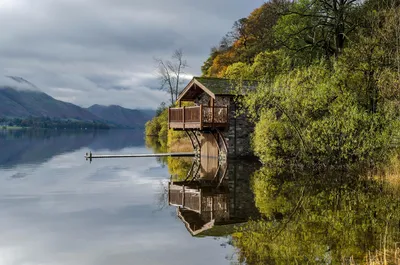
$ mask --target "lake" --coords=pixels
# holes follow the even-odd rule
[[[233,248],[228,244],[229,238],[208,236],[193,237],[177,214],[177,207],[168,205],[164,195],[170,176],[167,167],[153,158],[115,159],[95,160],[91,163],[84,160],[84,153],[91,151],[95,153],[151,153],[151,150],[145,147],[143,133],[123,130],[90,132],[84,131],[71,132],[65,131],[17,131],[10,132],[0,131],[0,261],[0,265],[41,264],[72,264],[77,265],[106,264],[229,264],[235,260]]]
[[[381,176],[373,172],[365,173],[334,170],[310,174],[298,168],[287,171],[283,168],[267,168],[251,161],[232,161],[228,163],[217,159],[202,157],[200,161],[192,158],[134,158],[94,160],[90,163],[84,159],[84,153],[111,154],[153,153],[145,144],[142,132],[124,130],[96,131],[14,131],[0,131],[0,265],[119,264],[234,264],[242,262],[248,264],[400,264],[400,183],[398,175]]]

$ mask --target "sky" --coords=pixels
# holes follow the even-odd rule
[[[57,99],[88,107],[94,104],[110,105],[115,104],[125,107],[142,109],[155,108],[163,101],[168,101],[169,96],[165,92],[158,90],[160,85],[156,75],[156,65],[153,58],[169,59],[174,50],[181,48],[188,65],[185,76],[187,78],[201,74],[201,66],[208,57],[212,46],[217,45],[222,37],[231,29],[234,21],[246,16],[265,1],[262,0],[130,0],[0,0],[0,71],[6,76],[20,76],[34,84],[41,90]]]

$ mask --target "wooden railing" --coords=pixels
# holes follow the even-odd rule
[[[228,122],[228,108],[225,106],[216,106],[212,107],[203,107],[203,123],[216,124],[223,124]]]
[[[168,119],[169,117],[169,124],[170,128],[178,128],[182,129],[189,128],[198,128],[202,129],[204,125],[206,127],[211,127],[225,125],[228,123],[228,106],[216,106],[212,107],[204,106],[200,105],[200,106],[187,107],[177,108],[169,108]]]

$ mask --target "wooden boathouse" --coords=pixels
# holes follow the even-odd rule
[[[251,191],[249,175],[257,169],[258,164],[241,162],[229,163],[219,163],[218,159],[214,158],[214,161],[205,162],[203,158],[198,166],[200,170],[189,171],[188,177],[184,180],[175,180],[171,177],[168,187],[168,199],[169,205],[176,207],[177,215],[191,235],[196,236],[212,236],[220,234],[223,231],[232,233],[236,224],[243,223],[253,218],[257,218],[259,214],[254,202],[253,192]]]
[[[195,150],[199,152],[202,157],[218,157],[233,158],[247,156],[252,156],[250,145],[250,135],[254,128],[253,124],[249,122],[245,115],[236,115],[237,108],[236,97],[238,96],[236,86],[240,86],[240,91],[245,91],[256,88],[256,82],[250,81],[245,81],[238,84],[229,79],[198,77],[194,77],[180,94],[177,100],[177,105],[180,107],[169,108],[168,117],[169,128],[176,130],[184,130],[189,136]],[[182,102],[192,102],[194,106],[182,106]]]

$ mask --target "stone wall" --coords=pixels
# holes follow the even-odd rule
[[[250,156],[254,155],[251,149],[251,136],[254,130],[254,125],[248,121],[245,115],[240,115],[236,118],[236,104],[232,96],[217,96],[215,100],[215,106],[224,106],[228,105],[228,117],[229,127],[222,132],[225,139],[227,145],[228,151],[227,157],[230,158]],[[198,105],[208,106],[211,98],[207,93],[203,93],[195,100],[195,104]],[[202,140],[202,133],[198,132],[198,137]],[[223,143],[219,143],[221,147]]]
[[[231,97],[223,97],[217,96],[214,103],[215,106],[228,106],[230,105]]]
[[[250,162],[238,161],[233,163],[228,163],[226,179],[224,181],[223,185],[228,186],[229,193],[230,213],[230,218],[234,220],[240,220],[257,219],[260,215],[258,210],[255,204],[254,198],[254,194],[252,190],[251,183],[251,178],[254,173],[260,166],[260,164],[255,162]]]
[[[229,99],[229,125],[228,129],[223,132],[228,148],[228,158],[240,157],[253,155],[251,148],[251,136],[254,130],[254,125],[247,119],[245,115],[240,115],[236,117],[236,104],[232,97],[225,97],[224,101],[225,100]]]
[[[208,106],[209,106],[209,101],[210,103],[211,98],[207,93],[203,93],[201,94],[195,99],[194,103],[199,106],[199,105]]]

